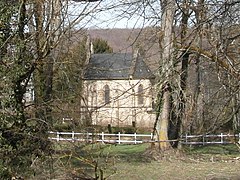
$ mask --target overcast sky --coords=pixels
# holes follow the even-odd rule
[[[88,13],[87,18],[84,18],[77,26],[81,27],[94,28],[141,28],[145,26],[148,26],[154,23],[156,23],[153,18],[143,18],[143,16],[145,17],[149,16],[154,17],[155,12],[151,14],[151,12],[144,7],[144,12],[139,7],[139,11],[135,11],[134,6],[131,7],[131,3],[129,6],[124,7],[124,6],[120,7],[118,6],[115,8],[108,8],[114,6],[120,1],[112,0],[105,0],[105,1],[90,3],[80,3],[72,2],[71,6],[70,7],[70,12],[72,15],[82,13],[80,12]],[[124,14],[125,8],[128,8],[125,13]],[[146,12],[148,12],[148,15],[145,13]]]

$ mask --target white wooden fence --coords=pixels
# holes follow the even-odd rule
[[[114,144],[123,144],[121,143],[130,144],[136,144],[145,143],[156,142],[160,142],[162,141],[153,140],[153,134],[136,134],[138,133],[130,134],[123,134],[119,132],[120,133],[114,134],[110,134],[102,132],[103,133],[91,133],[85,132],[87,133],[65,132],[51,132],[53,131],[49,132],[49,139],[52,140],[58,141],[85,142],[91,143],[98,142]],[[218,144],[225,144],[236,143],[236,142],[240,143],[240,133],[233,135],[220,133],[222,134],[216,135],[190,135],[186,134],[181,137],[180,139],[173,140],[169,140],[169,142],[179,141],[180,143],[190,145],[197,145]]]
[[[181,141],[181,143],[191,145],[199,145],[216,144],[227,144],[240,143],[240,133],[238,134],[224,134],[222,133],[217,135],[211,134],[213,135],[208,134],[200,135],[187,135],[182,136]]]
[[[91,142],[89,143],[98,142],[116,144],[126,143],[127,144],[137,144],[146,142],[152,139],[153,138],[153,134],[136,134],[138,133],[130,134],[123,134],[119,132],[120,133],[114,134],[110,134],[102,132],[103,133],[91,133],[85,132],[87,133],[66,132],[49,132],[50,136],[49,137],[50,140],[63,141],[69,141],[76,142],[74,141],[87,142]],[[53,136],[51,135],[55,135],[55,137]]]

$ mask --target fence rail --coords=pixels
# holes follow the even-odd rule
[[[227,144],[240,143],[240,133],[238,134],[226,134],[220,133],[222,134],[216,134],[218,135],[212,134],[194,135],[189,135],[185,134],[181,139],[182,139],[181,143],[191,145],[198,145],[215,144]]]
[[[130,134],[125,134],[118,132],[120,133],[114,134],[110,134],[102,132],[103,133],[92,133],[84,132],[86,133],[68,132],[54,132],[50,131],[49,134],[49,138],[50,140],[61,141],[82,142],[94,143],[97,142],[116,144],[138,144],[142,143],[159,142],[165,142],[167,141],[163,141],[153,140],[153,134],[136,134],[138,133]],[[190,135],[186,134],[181,136],[181,138],[174,140],[168,140],[168,142],[175,142],[177,141],[183,144],[190,145],[196,145],[217,144],[223,144],[240,143],[240,133],[238,134],[226,134],[220,133],[222,134],[215,135],[211,135],[207,134],[203,135]]]
[[[63,141],[69,141],[76,142],[74,141],[87,142],[91,142],[89,143],[97,142],[119,144],[123,143],[134,144],[144,143],[144,141],[147,141],[152,139],[153,138],[153,134],[136,134],[138,133],[130,134],[123,134],[119,132],[120,133],[114,134],[110,134],[102,132],[103,133],[91,133],[85,132],[87,133],[66,132],[51,132],[53,131],[49,132],[50,136],[49,138],[50,140]],[[57,136],[53,137],[52,136],[53,134]]]

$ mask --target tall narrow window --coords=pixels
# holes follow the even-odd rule
[[[141,105],[143,104],[144,99],[143,94],[144,96],[143,91],[143,86],[141,83],[138,87],[138,104]]]
[[[110,102],[110,89],[108,85],[105,85],[104,88],[104,99],[106,104],[109,104]]]

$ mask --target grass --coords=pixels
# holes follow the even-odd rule
[[[116,155],[116,156],[124,154],[124,159],[120,159],[115,165],[117,170],[115,174],[113,174],[107,179],[122,180],[120,179],[129,180],[135,179],[137,180],[141,180],[149,179],[147,180],[170,179],[236,179],[240,179],[240,174],[239,170],[240,166],[240,161],[234,159],[234,157],[239,157],[240,155],[238,149],[233,145],[224,145],[193,147],[192,148],[186,147],[186,153],[184,153],[182,157],[177,158],[171,157],[165,160],[151,161],[144,161],[140,160],[136,161],[135,153],[139,155],[138,158],[141,159],[143,158],[143,149],[147,147],[139,145],[139,146],[129,148],[129,151],[127,151],[128,147],[113,147],[111,150],[111,155]],[[134,161],[131,161],[133,157]],[[125,161],[126,158],[129,161]]]
[[[77,178],[79,174],[84,173],[93,177],[95,176],[95,171],[99,176],[101,171],[104,178],[111,180],[142,180],[156,180],[161,179],[165,180],[172,179],[215,179],[240,179],[240,154],[237,148],[233,145],[196,146],[194,147],[185,147],[183,152],[180,156],[168,155],[169,157],[165,159],[159,158],[161,159],[154,160],[149,157],[146,150],[148,148],[148,144],[129,145],[106,145],[100,144],[88,145],[84,145],[69,143],[62,144],[56,144],[55,148],[59,150],[68,148],[68,151],[61,154],[56,154],[55,158],[58,160],[55,166],[62,166],[61,170],[56,170],[54,179],[66,179],[74,174]]]
[[[222,178],[229,179],[239,179],[240,175],[239,170],[240,166],[239,163],[233,163],[229,162],[223,163],[218,163],[220,162],[214,163],[204,162],[192,163],[180,161],[156,161],[149,163],[133,164],[119,163],[117,166],[118,171],[108,179],[122,180],[120,179],[129,180],[134,180],[132,179],[141,180],[146,180],[144,179],[153,180],[164,179],[168,180],[175,179],[210,179],[214,178],[218,179]]]
[[[98,149],[98,153],[99,151],[104,156],[108,155],[113,156],[128,157],[132,157],[134,155],[139,155],[145,151],[148,146],[146,145],[148,144],[142,144],[138,145],[106,145],[102,145],[100,151]]]
[[[237,146],[232,144],[228,144],[230,145],[213,145],[197,146],[188,148],[189,152],[192,154],[212,154],[229,155],[239,155],[239,150]]]

